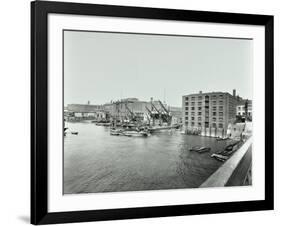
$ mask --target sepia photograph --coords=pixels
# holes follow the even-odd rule
[[[234,38],[157,34],[109,32],[82,30],[63,30],[63,124],[62,128],[63,150],[63,194],[142,191],[172,189],[192,189],[243,186],[252,186],[252,151],[252,132],[253,105],[253,38]]]

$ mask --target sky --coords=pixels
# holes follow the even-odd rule
[[[246,99],[252,99],[253,69],[253,57],[252,40],[198,37],[154,35],[75,31],[64,31],[64,105],[76,103],[85,105],[89,100],[91,104],[102,104],[130,97],[134,97],[144,101],[149,101],[152,96],[154,100],[163,100],[170,106],[182,106],[182,96],[193,93],[218,91],[231,93],[234,88],[237,94]]]

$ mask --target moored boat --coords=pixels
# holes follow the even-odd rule
[[[112,128],[110,131],[110,135],[115,135],[116,136],[123,135],[123,130],[119,129]]]
[[[218,160],[223,162],[227,160],[227,159],[230,157],[219,154],[213,154],[210,156]]]
[[[199,146],[195,146],[191,148],[190,151],[195,151],[199,153],[209,152],[211,149],[210,147]]]
[[[112,124],[109,122],[99,122],[94,125],[101,126],[109,126]]]
[[[151,134],[149,132],[143,131],[124,131],[123,134],[124,136],[133,137],[147,137]]]
[[[221,137],[217,137],[216,140],[218,141],[222,141],[230,139],[229,137],[223,137],[225,138]]]

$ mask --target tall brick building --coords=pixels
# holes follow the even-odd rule
[[[222,136],[226,134],[227,128],[229,123],[234,121],[236,116],[236,106],[240,97],[235,96],[237,91],[233,90],[233,95],[226,92],[214,92],[204,93],[200,92],[196,94],[183,95],[182,99],[183,119],[183,125],[185,131],[198,131],[201,135],[212,136]]]

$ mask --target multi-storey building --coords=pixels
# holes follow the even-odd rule
[[[210,136],[225,136],[227,129],[229,123],[234,121],[236,116],[236,107],[238,100],[235,94],[236,90],[233,90],[233,95],[226,92],[216,92],[204,93],[200,92],[196,94],[185,95],[182,97],[183,121],[183,127],[186,132],[192,132],[196,131],[200,134]]]
[[[239,116],[245,117],[246,115],[246,110],[247,112],[247,117],[253,118],[252,117],[252,101],[250,100],[243,100],[239,101],[239,102],[236,107],[236,114]],[[247,110],[246,107],[246,102],[247,104]]]

